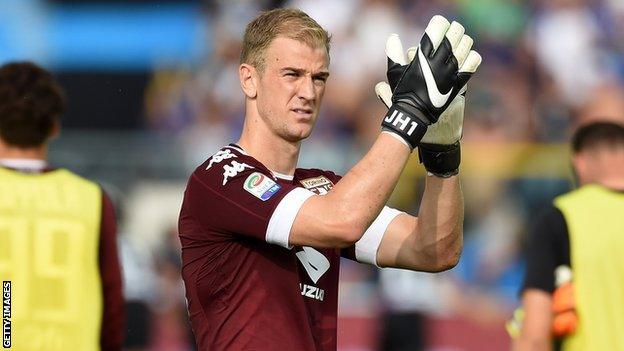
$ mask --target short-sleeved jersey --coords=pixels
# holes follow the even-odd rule
[[[182,247],[183,276],[192,328],[200,350],[336,350],[337,303],[340,249],[317,249],[309,247],[289,247],[288,238],[293,220],[304,201],[314,195],[324,195],[340,178],[333,173],[316,169],[297,169],[291,179],[275,174],[234,144],[223,148],[195,170],[188,181],[179,221],[179,230]]]
[[[562,212],[552,204],[540,213],[530,230],[525,249],[525,255],[527,264],[524,282],[520,292],[530,288],[541,290],[548,293],[552,293],[555,289],[555,271],[558,266],[562,265],[571,266],[570,253],[570,241],[566,222]]]

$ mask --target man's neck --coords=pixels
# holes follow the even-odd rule
[[[272,171],[285,175],[293,175],[297,165],[300,149],[300,142],[290,142],[279,137],[272,133],[260,123],[254,123],[255,129],[252,130],[246,120],[242,134],[237,144],[244,149],[246,153],[255,158]]]
[[[598,182],[597,183],[602,185],[607,188],[620,191],[624,190],[624,178],[620,177],[614,177],[616,176],[612,177],[606,177]]]
[[[47,147],[44,145],[36,147],[22,148],[17,147],[7,144],[0,139],[0,159],[26,159],[41,160],[45,160],[47,156]]]
[[[586,177],[580,177],[579,181],[581,186],[595,184],[605,187],[609,189],[621,191],[624,190],[624,172],[609,172],[609,170],[606,170],[602,173],[597,176],[593,177],[584,176]]]

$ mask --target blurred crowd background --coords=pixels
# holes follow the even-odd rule
[[[177,217],[187,176],[200,163],[223,145],[236,140],[243,122],[243,99],[236,74],[244,25],[261,10],[278,6],[301,7],[332,34],[331,73],[317,129],[303,147],[300,165],[345,172],[361,157],[377,134],[384,108],[373,92],[374,83],[385,79],[385,41],[389,33],[399,33],[406,47],[416,45],[431,15],[441,14],[465,25],[484,61],[469,85],[464,131],[462,174],[465,202],[465,248],[458,267],[439,275],[385,269],[380,270],[346,261],[341,272],[339,336],[339,350],[376,350],[390,342],[383,328],[410,319],[406,332],[422,340],[427,350],[506,350],[510,342],[503,325],[517,304],[523,269],[523,240],[534,215],[555,196],[573,187],[566,142],[573,127],[594,118],[624,119],[624,2],[618,0],[301,0],[284,1],[222,0],[191,1],[119,0],[0,0],[0,63],[15,60],[32,60],[53,71],[67,92],[69,103],[61,137],[52,144],[51,159],[55,166],[66,167],[100,182],[115,201],[119,223],[119,245],[122,255],[129,322],[127,346],[129,350],[194,350],[188,326],[180,267]],[[424,173],[415,155],[392,197],[392,206],[417,214]]]

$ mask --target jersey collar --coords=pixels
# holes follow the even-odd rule
[[[270,170],[269,170],[273,175],[274,177],[279,178],[284,180],[293,181],[294,177],[294,175],[289,175],[280,173]],[[245,155],[249,155],[244,151],[244,149],[235,143],[230,143],[227,147],[235,149]]]
[[[279,178],[285,180],[291,181],[294,179],[294,175],[289,175],[283,174],[273,171],[271,171],[273,175],[277,178]]]
[[[47,168],[48,164],[45,160],[37,159],[32,159],[10,158],[0,159],[0,166],[13,169],[30,172],[40,172]]]

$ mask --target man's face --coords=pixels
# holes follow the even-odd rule
[[[307,138],[311,133],[315,123],[323,96],[328,75],[328,56],[324,47],[312,48],[304,43],[289,38],[279,37],[272,41],[265,53],[265,66],[263,72],[258,72],[259,78],[257,93],[257,108],[260,116],[273,133],[286,140],[293,142]]]

